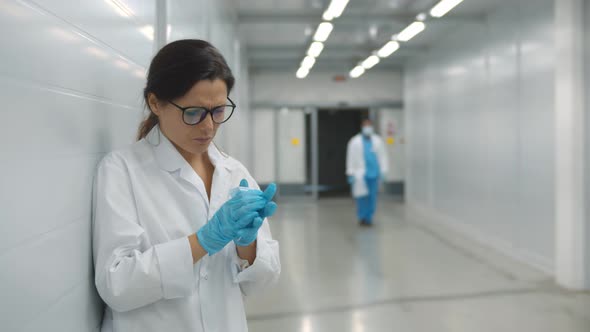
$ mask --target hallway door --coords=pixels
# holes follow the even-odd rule
[[[318,113],[318,141],[319,193],[319,197],[332,197],[345,196],[349,195],[350,190],[345,173],[346,151],[347,144],[350,138],[360,132],[360,127],[361,121],[364,117],[368,117],[368,109],[320,109]]]

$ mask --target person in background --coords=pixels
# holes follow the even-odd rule
[[[356,199],[357,211],[357,215],[360,225],[365,226],[371,226],[373,223],[373,217],[376,210],[379,182],[388,170],[388,158],[383,140],[374,132],[371,120],[365,118],[362,122],[362,128],[361,132],[350,139],[347,146],[346,169],[346,174],[348,178],[348,182],[352,187],[352,195]]]
[[[93,202],[93,250],[96,288],[106,305],[101,332],[222,331],[243,332],[248,331],[243,296],[254,295],[276,283],[281,270],[278,242],[272,238],[267,218],[274,213],[276,206],[272,199],[277,187],[272,183],[263,193],[243,164],[225,154],[212,142],[221,124],[229,120],[236,106],[229,97],[234,83],[234,77],[224,58],[215,47],[203,40],[178,40],[163,47],[152,60],[143,94],[150,114],[140,125],[137,142],[126,148],[109,153],[99,164],[95,180]]]

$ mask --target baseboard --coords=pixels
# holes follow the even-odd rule
[[[304,184],[294,183],[277,183],[278,189],[278,195],[305,195],[311,192],[311,190],[308,185]],[[259,185],[263,190],[267,187],[269,183],[260,183]]]
[[[312,186],[307,184],[291,183],[277,183],[279,190],[279,194],[284,195],[304,195],[311,194],[313,190]],[[405,188],[404,181],[396,181],[394,182],[384,182],[382,186],[382,193],[392,196],[400,197],[404,197]],[[350,187],[347,183],[340,186],[330,186],[322,185],[318,186],[318,191],[320,194],[325,193],[330,193],[334,194],[333,196],[350,196]],[[268,183],[259,183],[259,186],[264,189],[268,186]]]
[[[437,223],[479,244],[497,251],[513,259],[543,272],[551,276],[555,276],[554,264],[551,260],[522,248],[518,248],[503,240],[485,233],[480,230],[431,208],[425,206],[415,202],[406,202],[407,211],[424,219],[424,221],[418,220],[418,222],[426,223],[431,222]]]

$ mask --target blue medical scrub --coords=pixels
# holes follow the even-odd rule
[[[380,170],[377,155],[373,147],[371,137],[362,135],[365,165],[365,181],[367,185],[368,195],[357,199],[357,215],[359,220],[364,220],[366,223],[371,224],[374,213],[375,213],[377,201],[378,183],[380,175]]]

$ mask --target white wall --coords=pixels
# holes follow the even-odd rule
[[[584,160],[585,168],[583,171],[585,175],[584,183],[585,191],[585,195],[583,204],[585,212],[583,227],[585,230],[584,238],[585,244],[585,251],[583,255],[585,262],[585,285],[586,289],[590,289],[590,260],[590,209],[586,208],[590,195],[590,163],[590,116],[586,115],[584,123],[585,136],[581,145],[584,150]],[[585,65],[583,76],[585,78],[583,83],[585,88],[582,94],[586,96],[590,96],[590,3],[584,0],[583,5],[584,9],[582,23],[584,28],[581,34],[583,37],[583,61]],[[584,102],[585,114],[590,114],[590,99],[586,97]]]
[[[95,166],[105,153],[133,141],[141,113],[141,91],[144,84],[144,74],[153,50],[153,43],[139,31],[141,27],[154,21],[154,1],[125,1],[135,14],[134,20],[120,16],[104,1],[88,1],[83,4],[66,1],[0,0],[0,86],[1,114],[0,147],[2,154],[0,169],[0,319],[4,331],[96,331],[102,316],[102,305],[94,289],[90,234],[91,187]]]
[[[302,105],[321,106],[336,106],[342,103],[347,103],[353,105],[372,105],[383,103],[401,102],[402,96],[403,82],[401,72],[381,72],[377,70],[373,70],[356,79],[349,79],[344,82],[335,82],[333,78],[334,74],[326,72],[317,72],[312,70],[306,79],[297,79],[294,72],[270,72],[264,71],[251,73],[252,79],[252,101],[253,105],[264,104]]]
[[[252,117],[250,107],[249,84],[249,76],[247,64],[247,55],[240,41],[234,40],[233,57],[234,61],[230,65],[236,79],[236,83],[233,91],[230,96],[237,106],[235,111],[229,121],[222,125],[220,134],[223,136],[222,148],[233,157],[239,160],[250,170],[253,166],[253,148],[252,144],[253,140]],[[228,36],[236,36],[234,34]]]
[[[385,143],[389,161],[389,169],[385,179],[389,182],[403,182],[405,179],[405,130],[404,111],[401,109],[397,109],[383,108],[378,111],[379,121],[379,126],[378,131]],[[392,138],[392,142],[388,140]]]
[[[268,183],[277,181],[276,170],[276,166],[275,149],[276,151],[275,131],[276,127],[275,122],[275,116],[276,112],[272,109],[260,109],[253,113],[253,124],[252,128],[253,136],[253,148],[254,154],[253,167],[251,171],[254,178],[261,183]]]
[[[211,18],[210,14],[210,2],[203,0],[175,0],[166,2],[167,6],[167,25],[170,25],[167,41],[169,42],[187,38],[208,40],[210,35],[210,22]]]
[[[277,113],[278,121],[278,135],[279,155],[278,159],[279,163],[278,168],[278,180],[280,183],[301,184],[305,183],[306,179],[305,175],[306,159],[305,148],[306,144],[305,133],[305,113],[300,109],[285,109]],[[298,144],[292,140],[299,140]]]
[[[306,180],[305,168],[306,160],[305,113],[300,109],[286,109],[279,111],[272,109],[258,109],[253,116],[253,149],[255,157],[253,172],[253,176],[262,183],[279,182],[283,184],[304,184]]]
[[[0,133],[2,160],[0,164],[0,296],[0,321],[5,331],[97,331],[102,317],[102,304],[94,288],[91,248],[90,215],[92,184],[95,166],[105,153],[133,142],[141,119],[147,113],[143,110],[142,91],[145,84],[145,73],[155,49],[153,39],[142,33],[142,28],[155,25],[155,0],[121,0],[133,13],[132,17],[121,16],[107,1],[97,0],[83,2],[36,0],[0,0],[0,88],[2,123]],[[178,0],[168,2],[167,19],[170,26],[170,40],[185,38],[207,38],[222,51],[237,76],[236,95],[247,95],[247,77],[244,72],[235,37],[235,14],[231,10],[231,1],[219,2]],[[247,148],[247,143],[239,137],[236,144],[228,143],[230,153]],[[247,114],[247,97],[236,97],[246,102],[242,108]],[[243,137],[246,124],[239,125]]]
[[[548,271],[552,271],[554,263],[554,110],[554,79],[553,0],[530,1],[518,0],[502,7],[480,24],[469,24],[443,39],[425,56],[416,60],[407,68],[405,82],[408,138],[407,169],[407,198],[410,203],[428,210],[434,216],[443,217],[454,226],[503,251]]]

